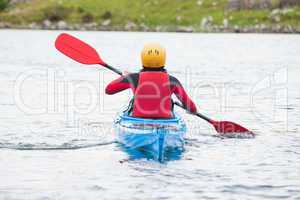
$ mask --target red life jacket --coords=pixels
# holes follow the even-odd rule
[[[139,75],[139,81],[137,87],[134,92],[134,99],[133,116],[137,117],[146,118],[173,118],[172,109],[171,93],[169,75],[164,72],[152,72],[148,71],[146,72],[141,72]]]

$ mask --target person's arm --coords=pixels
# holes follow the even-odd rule
[[[122,76],[117,79],[113,81],[107,85],[105,90],[106,94],[111,95],[122,91],[130,88],[134,89],[136,80],[134,79],[137,79],[138,75],[138,74],[133,73],[135,74],[129,74],[125,76]]]
[[[195,104],[188,95],[181,84],[175,77],[171,77],[172,91],[181,102],[182,104],[186,109],[192,113],[196,113],[197,111],[196,105]]]
[[[130,85],[126,80],[124,76],[122,76],[117,79],[113,81],[106,86],[105,93],[109,95],[110,95],[120,92],[129,88],[130,88]]]

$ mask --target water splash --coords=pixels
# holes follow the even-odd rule
[[[222,139],[227,138],[243,139],[251,139],[255,138],[255,134],[251,132],[236,132],[234,133],[226,133],[219,135],[216,136],[222,138],[224,138]]]

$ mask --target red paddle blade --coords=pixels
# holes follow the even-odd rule
[[[105,64],[102,60],[97,52],[94,48],[82,41],[68,34],[64,33],[58,36],[55,42],[55,46],[57,50],[58,50],[65,55],[74,60],[80,63],[85,64],[96,64],[105,65]]]
[[[247,137],[247,136],[254,137],[255,135],[253,132],[233,122],[226,121],[222,121],[218,122],[214,121],[212,123],[215,128],[217,132],[224,136],[234,137],[243,135]]]

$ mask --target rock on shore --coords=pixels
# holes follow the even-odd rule
[[[70,25],[64,21],[55,22],[55,23],[48,20],[43,21],[41,24],[36,23],[32,23],[28,25],[22,25],[18,26],[12,25],[8,23],[0,22],[0,28],[5,29],[13,28],[16,29],[31,29],[54,30],[75,30],[90,31],[88,30],[97,31],[127,31],[158,32],[187,32],[185,33],[194,32],[211,32],[216,33],[221,32],[228,33],[232,32],[233,33],[300,33],[300,27],[294,27],[290,25],[278,25],[280,24],[270,26],[265,24],[258,24],[251,26],[242,27],[235,25],[231,26],[225,18],[222,25],[213,25],[208,23],[207,19],[203,19],[198,27],[188,26],[177,26],[175,27],[159,26],[151,28],[143,24],[139,25],[129,22],[124,27],[116,26],[110,26],[108,21],[104,23],[100,24],[94,23],[96,22],[81,24],[74,24]],[[273,15],[269,16],[276,20],[280,20],[276,18],[276,12],[274,11]]]

